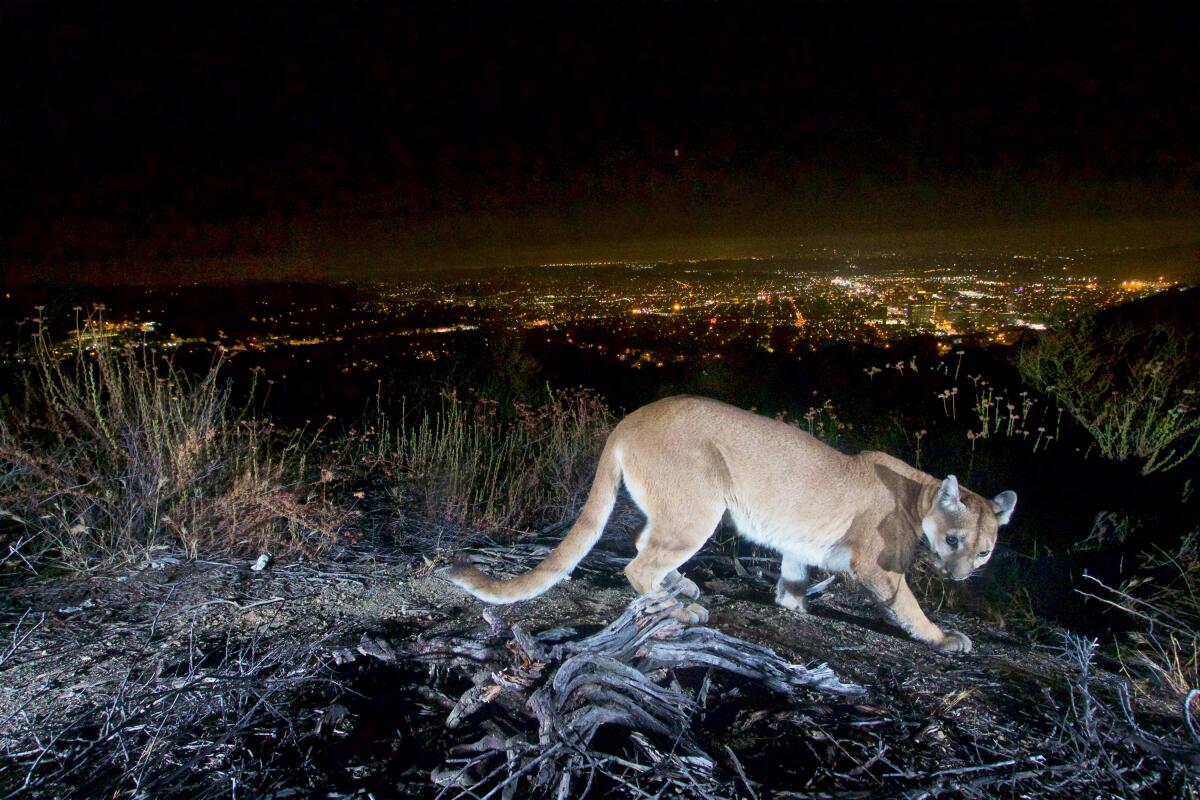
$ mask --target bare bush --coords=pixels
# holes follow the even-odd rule
[[[1145,556],[1141,577],[1130,580],[1118,588],[1109,587],[1091,576],[1086,576],[1095,583],[1100,593],[1088,595],[1124,612],[1138,624],[1121,650],[1120,657],[1127,673],[1139,687],[1149,682],[1149,688],[1164,690],[1182,701],[1194,690],[1200,687],[1200,531],[1195,531],[1183,538],[1176,552],[1159,551]]]
[[[176,368],[171,357],[150,343],[111,347],[104,318],[98,313],[81,321],[69,345],[54,344],[43,328],[34,335],[29,347],[25,395],[31,414],[0,419],[0,531],[7,546],[0,560],[21,558],[32,570],[49,561],[77,571],[102,563],[149,558],[157,548],[180,549],[192,556],[202,552],[297,547],[316,550],[328,541],[339,519],[336,511],[305,496],[307,459],[313,437],[300,433],[284,434],[246,407],[231,406],[228,383],[221,379],[222,358],[219,352],[205,375],[195,378]]]
[[[1132,695],[1124,685],[1118,687],[1118,708],[1102,702],[1093,689],[1094,660],[1099,644],[1096,639],[1089,639],[1064,631],[1061,654],[1068,671],[1069,703],[1058,722],[1057,744],[1072,755],[1079,767],[1075,777],[1083,776],[1096,788],[1126,796],[1134,796],[1174,774],[1189,783],[1188,774],[1200,769],[1200,741],[1188,741],[1180,737],[1167,737],[1146,731],[1135,717]],[[1143,758],[1133,762],[1131,756],[1137,754],[1154,756],[1156,762],[1148,765]]]

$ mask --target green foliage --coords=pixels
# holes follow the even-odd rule
[[[1196,361],[1192,338],[1164,325],[1143,331],[1127,324],[1101,325],[1093,315],[1049,331],[1020,353],[1016,362],[1024,379],[1037,389],[1056,398],[1089,433],[1104,456],[1116,460],[1140,459],[1144,475],[1173,468],[1189,458],[1200,444],[1200,417],[1194,404],[1200,383],[1195,368]]]
[[[185,374],[151,345],[112,348],[102,316],[83,319],[69,348],[60,348],[40,329],[29,344],[25,394],[31,413],[17,416],[7,412],[0,420],[0,530],[5,546],[0,561],[18,560],[34,570],[50,562],[76,571],[115,561],[146,559],[157,549],[181,549],[189,555],[227,551],[318,549],[327,542],[337,524],[337,514],[302,494],[312,435],[279,433],[271,423],[231,406],[228,388],[220,378],[222,362],[219,356],[200,379]]]

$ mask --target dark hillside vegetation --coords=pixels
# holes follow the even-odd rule
[[[986,494],[1013,488],[1020,503],[988,568],[968,584],[946,584],[918,564],[912,580],[932,618],[951,617],[975,638],[979,652],[963,660],[934,657],[874,618],[850,582],[835,582],[810,619],[793,618],[771,604],[767,587],[778,562],[721,531],[686,570],[713,600],[713,628],[809,664],[821,661],[870,693],[858,707],[798,691],[787,702],[697,669],[646,673],[659,689],[680,692],[702,707],[690,718],[709,771],[677,760],[669,740],[611,725],[562,769],[580,770],[571,792],[702,788],[712,796],[907,793],[917,795],[1196,796],[1200,737],[1200,538],[1197,386],[1197,290],[1164,293],[1003,347],[921,337],[885,348],[839,345],[796,357],[736,347],[719,364],[673,363],[651,373],[538,349],[538,342],[509,334],[497,347],[462,353],[446,372],[389,376],[319,409],[317,395],[219,347],[111,346],[87,333],[103,312],[83,312],[76,341],[64,352],[46,324],[22,345],[0,405],[0,579],[4,584],[0,657],[0,791],[6,796],[225,796],[232,781],[248,794],[283,797],[323,792],[463,796],[471,785],[445,778],[468,734],[491,739],[476,795],[529,790],[497,754],[509,749],[537,759],[537,724],[502,704],[455,733],[443,723],[464,693],[493,673],[517,676],[533,692],[557,673],[523,635],[582,639],[616,619],[631,598],[619,572],[639,515],[622,501],[602,547],[576,580],[480,624],[480,606],[439,580],[437,570],[466,548],[500,571],[521,571],[560,536],[582,502],[600,446],[621,412],[669,393],[700,393],[780,417],[848,452],[878,448]],[[793,770],[781,772],[764,757],[778,739],[807,749]],[[248,569],[263,553],[271,555],[265,571]]]

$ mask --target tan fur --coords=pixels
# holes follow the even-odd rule
[[[569,574],[599,538],[613,506],[620,479],[648,520],[637,542],[638,555],[624,568],[627,578],[639,594],[659,589],[664,580],[683,581],[684,593],[695,599],[699,590],[676,572],[710,537],[727,509],[743,537],[783,554],[776,599],[780,605],[803,612],[810,567],[851,574],[879,600],[895,622],[916,639],[945,651],[970,651],[971,641],[958,631],[944,632],[926,617],[906,583],[905,576],[923,537],[932,550],[934,564],[945,576],[961,581],[988,560],[996,542],[998,526],[1008,521],[1017,497],[1007,491],[990,500],[959,487],[953,475],[941,481],[879,451],[847,456],[792,425],[708,399],[682,396],[663,399],[634,411],[617,425],[605,445],[592,488],[581,514],[561,544],[534,570],[507,581],[493,579],[469,564],[457,564],[448,574],[449,579],[486,602],[509,603],[538,595]],[[684,614],[691,621],[705,621],[708,612],[692,603]],[[958,537],[957,547],[947,543],[948,535]]]

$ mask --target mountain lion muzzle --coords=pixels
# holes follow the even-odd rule
[[[962,632],[942,630],[926,617],[904,579],[923,538],[931,550],[935,568],[945,577],[963,581],[988,561],[996,545],[998,527],[1009,521],[1018,497],[1010,490],[988,499],[960,487],[953,474],[941,481],[879,451],[847,456],[794,426],[709,399],[681,396],[656,401],[631,413],[617,425],[606,442],[589,495],[578,518],[560,545],[531,571],[506,581],[491,578],[469,563],[458,563],[446,573],[451,581],[487,603],[510,603],[538,596],[570,573],[599,539],[613,507],[620,481],[648,519],[636,542],[637,554],[623,570],[637,593],[659,589],[664,581],[681,583],[685,596],[697,600],[700,589],[677,571],[713,533],[727,510],[742,537],[783,555],[775,602],[802,613],[812,567],[852,575],[880,602],[892,620],[914,638],[944,652],[969,652],[972,643]],[[705,622],[708,611],[693,602],[680,613],[687,622]]]

